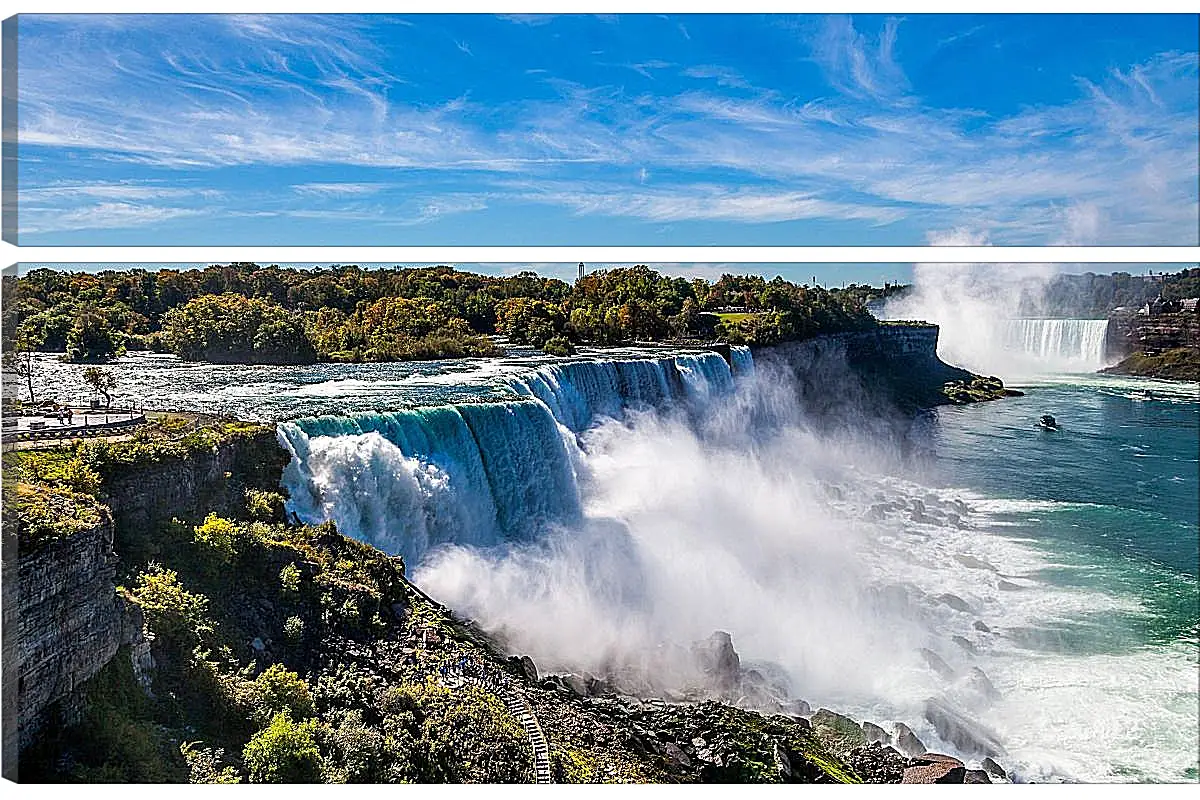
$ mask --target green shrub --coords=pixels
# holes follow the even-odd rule
[[[145,571],[139,574],[133,588],[125,592],[128,598],[142,608],[151,631],[171,637],[182,643],[195,644],[210,635],[213,629],[208,618],[208,598],[202,594],[186,592],[175,571],[166,569],[157,564],[150,564]]]
[[[291,616],[284,622],[284,632],[286,640],[293,645],[300,643],[303,638],[305,627],[303,620],[298,616]]]
[[[193,784],[235,784],[241,782],[241,777],[233,766],[221,766],[220,762],[224,755],[224,750],[201,747],[199,742],[184,742],[179,748],[189,768],[189,782]]]
[[[80,493],[94,496],[98,495],[101,485],[101,478],[98,472],[77,455],[64,464],[59,483],[72,490]]]
[[[284,497],[279,493],[254,489],[247,489],[245,495],[247,513],[253,519],[265,522],[278,522],[283,520],[284,504]]]
[[[564,336],[560,335],[549,338],[543,347],[543,352],[550,355],[563,356],[573,355],[575,352],[575,348],[569,339]]]
[[[244,748],[243,759],[249,781],[256,783],[310,783],[320,781],[324,764],[315,739],[318,724],[314,719],[299,723],[294,723],[287,713],[280,713],[275,716],[270,725],[256,733]]]
[[[295,594],[299,593],[301,584],[301,573],[295,564],[289,563],[281,571],[279,576],[282,591],[286,594]]]
[[[94,528],[111,520],[107,507],[99,504],[94,497],[73,492],[65,488],[21,483],[4,487],[3,496],[3,510],[6,529],[11,523],[16,528],[19,551],[22,555],[36,551],[51,543]]]
[[[213,513],[209,513],[202,524],[194,528],[194,539],[196,543],[213,549],[226,561],[231,560],[235,553],[235,543],[237,532],[237,528],[234,523]]]
[[[254,680],[254,690],[258,716],[264,720],[269,719],[281,712],[287,712],[292,718],[303,719],[314,716],[315,711],[312,695],[306,682],[296,673],[288,670],[280,664],[272,664]]]

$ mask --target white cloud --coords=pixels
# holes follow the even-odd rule
[[[390,185],[378,183],[327,182],[312,182],[292,185],[292,190],[298,193],[321,196],[354,196],[372,194],[388,189]]]
[[[202,214],[199,209],[157,206],[122,202],[102,202],[97,204],[66,211],[52,208],[22,207],[20,213],[21,234],[39,234],[94,229],[123,229],[157,224],[170,220]]]

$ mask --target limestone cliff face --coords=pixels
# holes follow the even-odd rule
[[[243,503],[243,490],[247,487],[276,489],[288,458],[278,443],[273,428],[265,427],[256,434],[223,442],[209,451],[128,469],[104,479],[104,497],[113,513],[119,549],[127,543],[143,540],[157,526],[176,516],[183,516],[196,511],[226,513]]]
[[[755,362],[779,366],[795,376],[802,401],[810,413],[862,416],[862,412],[882,412],[929,407],[948,402],[941,388],[949,381],[970,381],[974,376],[967,371],[944,363],[936,356],[939,328],[934,325],[887,324],[871,330],[817,337],[813,339],[759,348],[754,351]]]
[[[78,689],[108,663],[122,645],[138,643],[143,625],[140,613],[115,595],[116,556],[112,549],[112,519],[105,513],[100,525],[50,543],[16,561],[7,576],[15,577],[15,586],[6,586],[4,605],[14,613],[4,621],[16,628],[6,632],[5,663],[17,697],[16,725],[5,724],[5,753],[28,746],[45,726],[61,726],[77,720],[85,698]]]
[[[1200,314],[1193,312],[1180,312],[1152,315],[1117,315],[1109,319],[1106,337],[1106,353],[1110,359],[1120,359],[1136,352],[1153,353],[1176,348],[1191,348],[1200,349]]]

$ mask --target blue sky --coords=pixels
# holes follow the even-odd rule
[[[19,51],[19,243],[29,245],[884,245],[962,244],[1200,245],[1197,19],[1196,15],[623,16],[39,16],[21,15]]]

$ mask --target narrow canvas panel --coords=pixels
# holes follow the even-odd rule
[[[7,65],[6,88],[6,142],[19,145],[19,186],[7,185],[5,237],[28,245],[917,245],[934,244],[1195,246],[1198,242],[1198,28],[1196,15],[617,15],[100,15],[15,16],[6,23]]]

